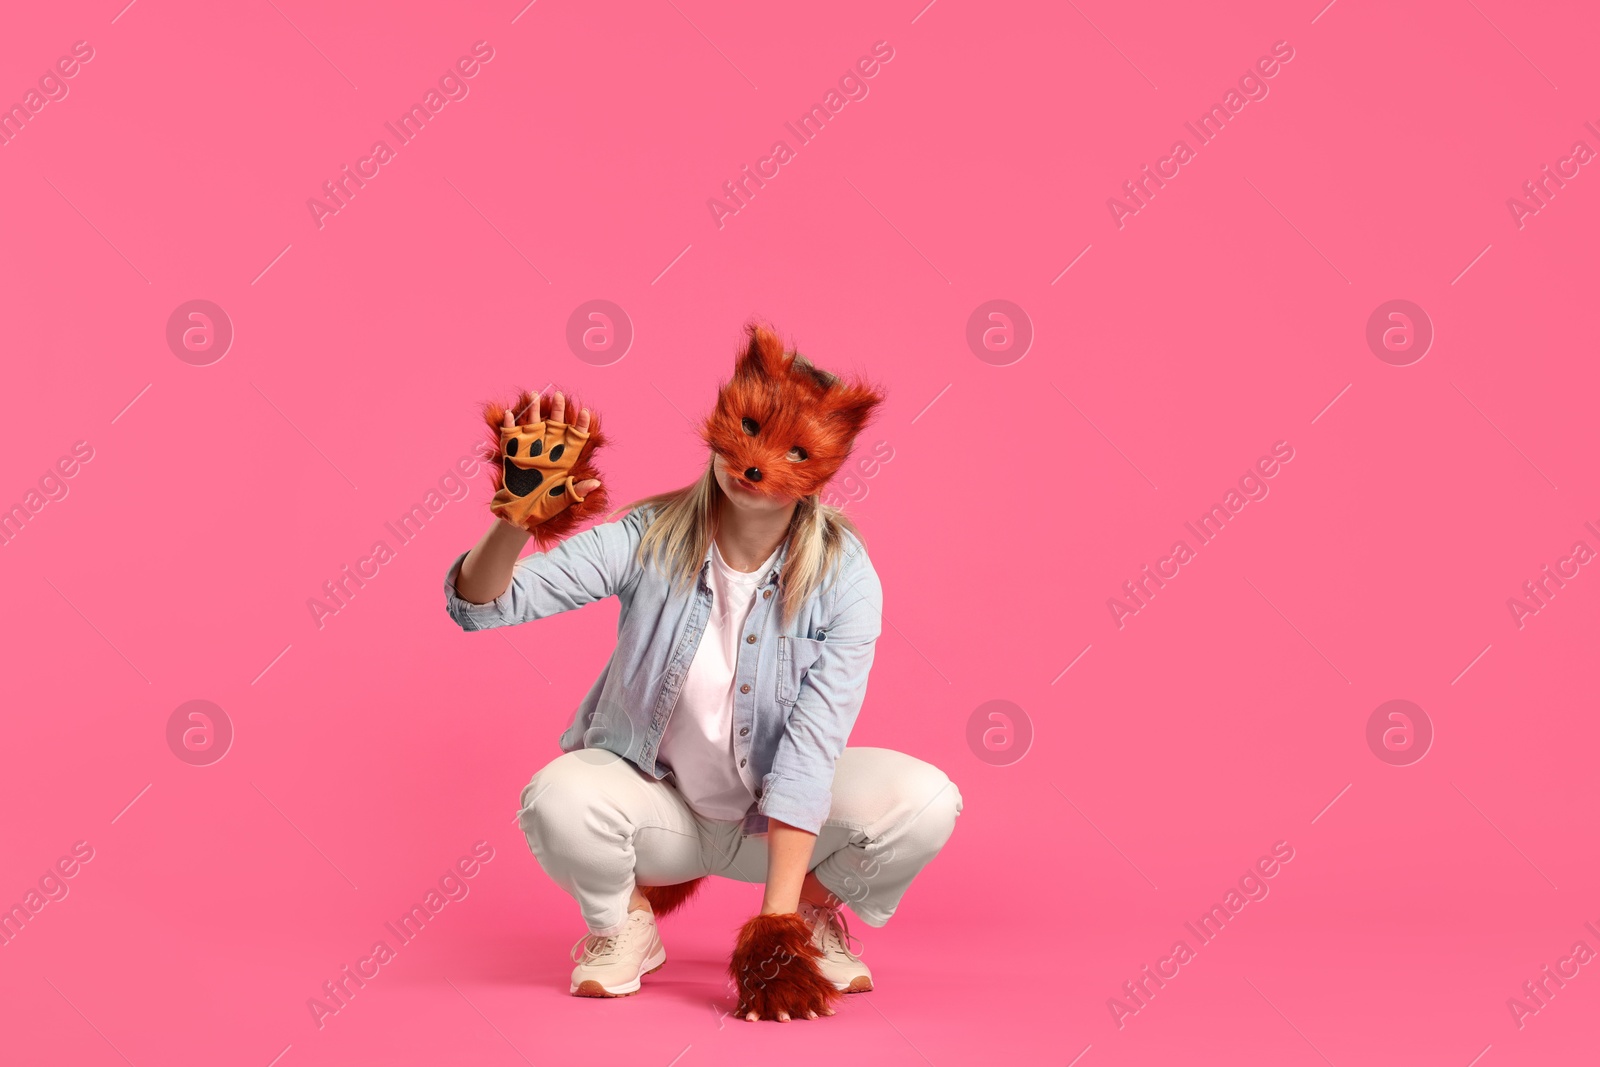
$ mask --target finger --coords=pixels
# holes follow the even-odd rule
[[[585,497],[595,489],[599,487],[601,483],[598,479],[586,479],[575,484],[574,489],[577,496],[581,497]]]
[[[521,414],[521,422],[525,425],[531,425],[539,420],[541,393],[534,393],[531,402]]]
[[[780,1011],[777,1017],[779,1021],[785,1023],[791,1020],[787,1012]]]
[[[809,1020],[812,1020],[818,1018],[818,1014],[814,1011],[808,1011],[806,1018]]]
[[[744,1017],[748,1021],[754,1022],[758,1021],[758,1017],[755,1012],[751,1012]]]
[[[565,421],[565,400],[563,392],[557,391],[554,396],[552,407],[552,420],[556,422],[560,423]]]
[[[506,409],[503,416],[502,422],[502,426],[509,429],[515,427],[514,414],[511,409]]]
[[[588,431],[591,419],[591,414],[589,408],[583,408],[580,413],[576,422],[576,429],[583,433]]]

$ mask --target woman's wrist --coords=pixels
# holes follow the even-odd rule
[[[768,869],[761,914],[790,914],[797,911],[815,840],[815,835],[774,819],[770,821],[768,837]]]
[[[492,525],[464,559],[457,579],[457,595],[469,603],[489,603],[502,595],[510,586],[516,562],[532,533],[497,516]]]
[[[791,914],[798,911],[800,896],[798,888],[787,892],[775,892],[769,887],[768,891],[764,897],[760,913],[764,915],[775,914]]]

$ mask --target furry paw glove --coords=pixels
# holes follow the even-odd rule
[[[538,396],[523,391],[513,412],[515,426],[503,426],[506,408],[494,402],[486,405],[483,412],[493,434],[482,455],[491,470],[495,493],[489,506],[493,514],[532,533],[541,547],[555,543],[589,518],[604,512],[605,504],[604,488],[597,488],[581,498],[573,491],[577,483],[600,475],[593,465],[593,455],[604,443],[597,416],[592,410],[588,430],[578,430],[575,418],[583,409],[576,400],[567,396],[564,413],[573,417],[571,421],[553,419],[553,394]]]
[[[831,982],[823,976],[815,962],[822,954],[812,942],[812,927],[796,913],[757,915],[742,925],[729,965],[729,972],[737,987],[740,1001],[735,1014],[742,1019],[753,1012],[761,1019],[776,1019],[781,1011],[793,1019],[804,1019],[813,1014],[830,1014],[832,1004],[842,996]]]

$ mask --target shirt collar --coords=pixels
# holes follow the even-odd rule
[[[787,535],[780,544],[771,567],[763,576],[759,585],[764,586],[771,584],[776,584],[783,568],[792,535]],[[709,584],[709,570],[712,564],[712,555],[715,543],[713,538],[708,544],[699,573],[701,584]]]

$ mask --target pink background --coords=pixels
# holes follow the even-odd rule
[[[0,100],[20,99],[80,39],[95,55],[0,153],[7,372],[0,408],[0,506],[19,504],[76,441],[94,454],[0,551],[7,618],[0,903],[18,900],[82,840],[95,855],[0,953],[4,1060],[82,1064],[932,1063],[1557,1064],[1593,1059],[1600,976],[1588,965],[1520,1029],[1506,1002],[1600,923],[1593,649],[1600,583],[1588,565],[1520,629],[1506,601],[1600,526],[1592,307],[1600,180],[1588,165],[1520,229],[1506,202],[1600,123],[1592,5],[1308,3],[992,5],[710,3],[343,5],[116,1],[13,11],[0,44]],[[320,629],[306,603],[426,494],[478,438],[480,401],[555,380],[603,411],[615,443],[602,461],[617,503],[691,480],[705,454],[692,435],[749,316],[764,315],[824,366],[872,373],[891,397],[863,444],[886,441],[894,458],[847,487],[886,590],[886,628],[855,743],[899,747],[948,770],[967,800],[956,835],[886,929],[862,933],[880,987],[823,1023],[751,1026],[727,1020],[722,961],[759,889],[722,882],[664,931],[672,962],[634,999],[599,1003],[565,996],[576,908],[546,881],[511,821],[519,788],[544,761],[614,640],[615,603],[498,634],[462,634],[443,612],[443,571],[486,527],[482,474]],[[319,1031],[305,1004],[480,839],[496,851],[471,888]],[[1269,487],[1120,630],[1105,603],[1280,440],[1295,450]],[[469,87],[319,230],[305,204],[480,39],[495,50]],[[1120,1029],[1107,1004],[1279,840],[1296,850],[1271,887]],[[895,53],[825,131],[719,230],[705,201],[751,163],[880,39]],[[1295,51],[1253,102],[1119,230],[1105,204],[1280,41]],[[1437,337],[1420,362],[1394,367],[1367,347],[1367,318],[1392,298],[1424,308]],[[192,298],[219,304],[236,330],[224,359],[196,367],[167,347],[168,316]],[[190,699],[220,705],[237,734],[222,761],[193,767],[168,748],[167,720]],[[1367,747],[1367,719],[1392,698],[1423,708],[1436,736],[1421,761],[1395,767]],[[623,307],[637,336],[621,360],[580,361],[564,340],[572,311],[593,298]],[[1021,306],[1036,339],[1008,366],[981,361],[965,341],[969,315],[992,298]],[[975,708],[1011,700],[1022,759],[995,766],[966,741]]]

